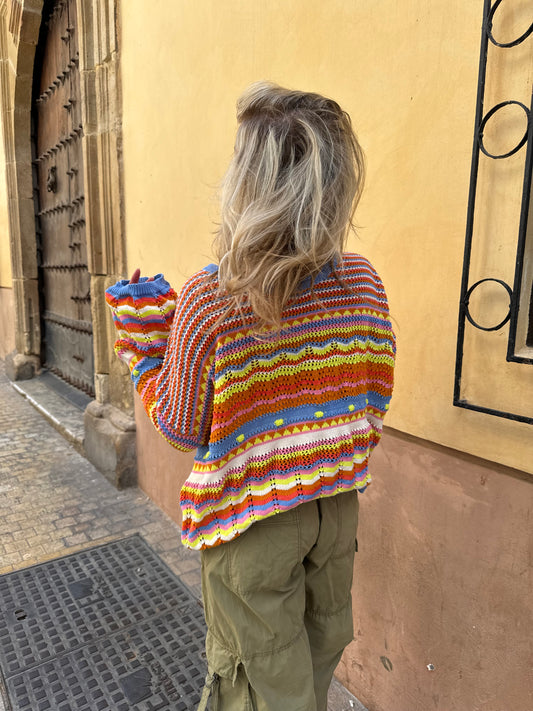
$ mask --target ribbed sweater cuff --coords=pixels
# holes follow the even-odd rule
[[[165,279],[162,273],[155,275],[152,281],[148,281],[148,277],[141,277],[138,283],[131,284],[129,280],[125,279],[119,281],[115,284],[107,289],[106,293],[111,299],[119,301],[129,297],[138,298],[164,296],[171,290],[170,284]]]

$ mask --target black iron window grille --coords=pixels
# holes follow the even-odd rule
[[[533,143],[533,91],[529,107],[515,99],[499,102],[486,111],[484,104],[486,92],[487,60],[490,42],[492,52],[506,52],[529,40],[533,32],[533,21],[522,34],[511,41],[500,42],[493,31],[494,19],[503,0],[485,0],[484,5],[474,133],[460,302],[455,375],[454,405],[460,407],[526,423],[533,424],[533,417],[474,404],[462,395],[463,360],[466,329],[472,327],[484,331],[499,331],[509,324],[506,361],[523,364],[533,364],[533,258],[527,259],[526,248],[533,256],[533,211],[529,212],[532,190]],[[524,153],[524,172],[516,254],[514,282],[512,287],[503,279],[489,275],[470,284],[476,198],[481,154],[494,161],[501,161],[509,158],[520,151]],[[494,153],[485,145],[484,134],[487,125],[496,114],[511,106],[525,115],[527,125],[524,133],[514,147],[502,153]],[[491,326],[481,325],[471,313],[471,298],[482,284],[498,285],[509,296],[509,306],[506,315],[497,323]],[[518,331],[523,333],[516,342]]]

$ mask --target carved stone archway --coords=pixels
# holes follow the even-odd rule
[[[85,0],[77,3],[80,53],[79,64],[81,77],[86,228],[94,337],[95,387],[96,396],[85,411],[85,448],[88,458],[120,487],[135,480],[135,432],[131,385],[128,375],[112,354],[113,328],[105,305],[104,290],[126,271],[121,163],[121,104],[119,66],[119,0]],[[43,9],[43,0],[0,0],[0,107],[4,129],[15,318],[16,351],[6,359],[6,370],[12,379],[32,378],[39,371],[41,343],[35,219],[32,172],[31,113],[35,49],[38,41]]]

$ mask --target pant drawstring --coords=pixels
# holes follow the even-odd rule
[[[212,674],[208,673],[205,682],[202,694],[199,705],[197,708],[197,711],[206,711],[208,702],[214,685],[218,682],[219,676],[215,673]]]

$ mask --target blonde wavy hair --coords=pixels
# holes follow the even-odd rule
[[[280,329],[282,313],[303,280],[310,277],[312,284],[323,267],[328,264],[334,269],[342,253],[364,182],[364,155],[353,131],[349,115],[334,101],[318,94],[289,90],[268,82],[258,82],[251,85],[237,101],[238,128],[233,158],[221,185],[221,222],[215,240],[215,249],[219,262],[218,277],[221,291],[230,299],[230,307],[241,311],[246,304],[251,307],[261,328]]]

